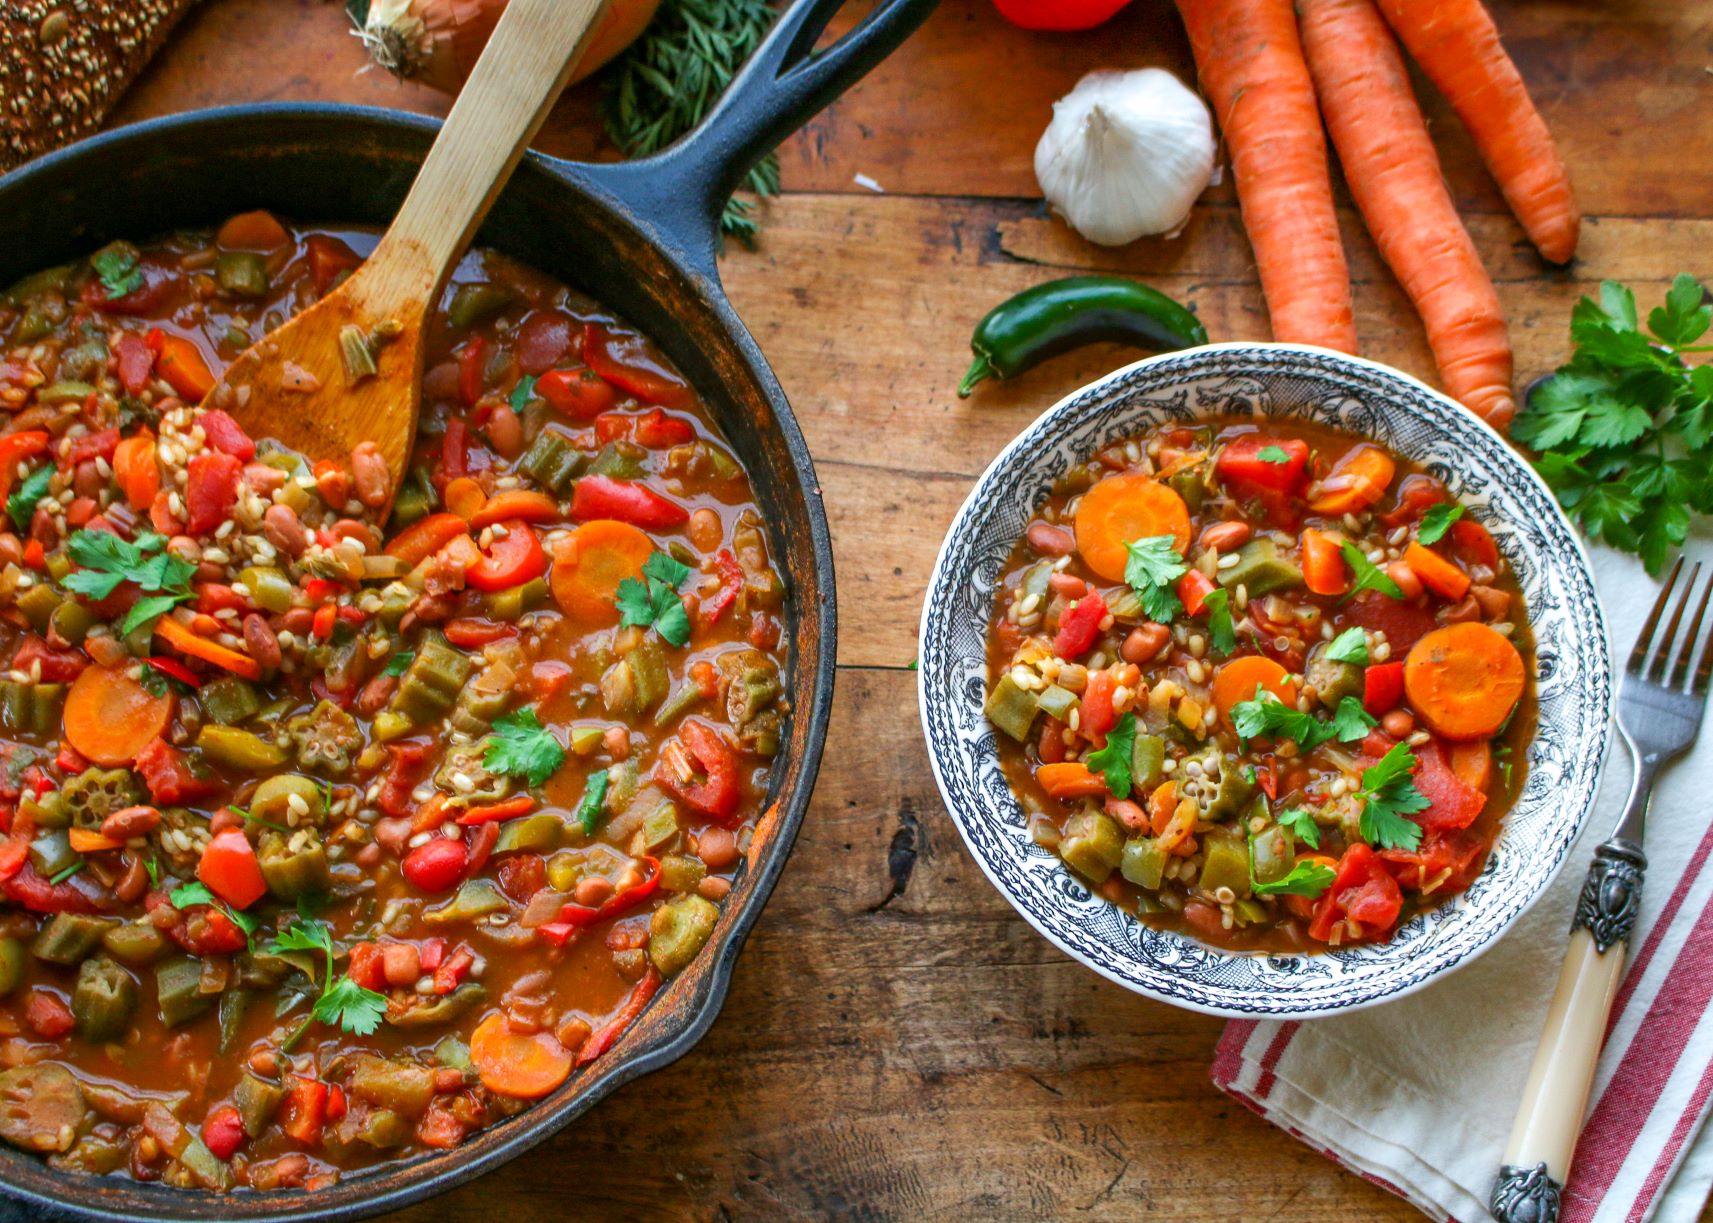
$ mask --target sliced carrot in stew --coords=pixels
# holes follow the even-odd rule
[[[123,843],[104,836],[99,830],[95,829],[74,827],[67,830],[68,842],[72,850],[80,854],[98,853],[122,848]]]
[[[1335,516],[1358,512],[1371,506],[1381,499],[1395,475],[1395,461],[1383,450],[1373,445],[1359,445],[1343,457],[1329,475],[1310,491],[1316,493],[1309,501],[1309,508],[1316,513]]]
[[[640,579],[644,565],[655,550],[652,539],[639,528],[617,520],[598,519],[580,525],[556,546],[550,584],[555,601],[566,615],[585,625],[615,624],[620,617],[614,600],[619,586],[626,578]]]
[[[155,634],[168,645],[189,657],[200,659],[246,679],[259,680],[263,669],[252,658],[203,637],[168,615],[156,623]]]
[[[1191,537],[1189,512],[1181,497],[1169,487],[1142,473],[1126,473],[1105,477],[1083,494],[1075,515],[1074,528],[1078,552],[1092,571],[1110,581],[1122,581],[1128,559],[1127,545],[1145,537],[1171,536],[1180,554],[1188,548]]]
[[[1418,542],[1412,542],[1405,551],[1403,558],[1405,563],[1427,588],[1443,598],[1454,602],[1462,599],[1471,585],[1470,577],[1450,561]]]
[[[573,1057],[549,1031],[523,1032],[514,1030],[504,1013],[495,1011],[486,1016],[472,1034],[469,1046],[470,1058],[484,1086],[498,1094],[525,1099],[535,1099],[549,1094],[566,1080],[573,1066]]]
[[[1285,703],[1294,706],[1297,699],[1297,680],[1280,663],[1260,655],[1248,655],[1230,660],[1215,672],[1212,688],[1213,699],[1220,718],[1229,726],[1231,722],[1231,710],[1236,704],[1254,699],[1259,686]]]
[[[147,344],[157,353],[155,370],[188,403],[197,404],[212,388],[216,380],[200,350],[191,340],[153,328],[146,335]]]
[[[1036,771],[1036,778],[1049,797],[1062,800],[1078,798],[1104,796],[1109,792],[1104,777],[1093,772],[1080,762],[1063,762],[1052,764],[1044,764]]]
[[[1468,786],[1484,793],[1489,789],[1492,773],[1492,749],[1489,739],[1450,744],[1446,754],[1450,769],[1458,779]]]
[[[510,490],[496,493],[470,518],[471,526],[475,530],[511,519],[536,524],[558,522],[563,516],[555,499],[543,493],[527,490]]]
[[[109,767],[130,764],[144,748],[165,732],[172,717],[174,700],[171,694],[155,697],[125,669],[91,666],[86,668],[72,685],[65,702],[63,719],[66,738],[77,751],[94,763]]]
[[[1349,590],[1348,566],[1342,556],[1341,541],[1332,535],[1314,528],[1305,528],[1301,535],[1302,571],[1305,585],[1312,594],[1334,596],[1342,595]]]
[[[469,526],[466,520],[455,513],[437,513],[422,519],[403,530],[386,545],[385,552],[413,566],[433,555],[458,536],[468,534]]]
[[[154,436],[146,429],[136,435],[121,440],[116,448],[112,462],[115,478],[127,503],[133,510],[146,513],[160,490],[160,474],[157,459],[157,448]]]
[[[480,512],[488,500],[487,494],[478,481],[464,475],[448,481],[442,499],[447,511],[468,522]]]
[[[241,250],[261,252],[271,251],[290,242],[289,234],[272,214],[263,209],[236,215],[225,222],[217,232],[216,243],[227,250]]]
[[[1412,710],[1431,730],[1445,738],[1460,741],[1490,738],[1504,724],[1525,689],[1525,670],[1520,654],[1510,640],[1484,623],[1473,621],[1446,625],[1420,638],[1405,660],[1405,691]]]

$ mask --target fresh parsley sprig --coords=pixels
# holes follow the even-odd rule
[[[1126,582],[1139,597],[1145,613],[1151,621],[1169,625],[1183,612],[1183,606],[1175,591],[1176,582],[1188,571],[1188,566],[1177,550],[1175,537],[1169,535],[1142,538],[1126,544],[1128,556],[1124,576]]]
[[[1324,656],[1331,661],[1344,662],[1366,666],[1369,659],[1366,631],[1358,626],[1352,626],[1338,635],[1328,644]]]
[[[1288,738],[1297,742],[1304,753],[1335,739],[1341,742],[1354,742],[1363,738],[1376,724],[1354,697],[1347,696],[1342,699],[1329,720],[1324,721],[1284,703],[1258,685],[1254,699],[1235,704],[1231,710],[1233,725],[1240,738],[1246,741],[1257,737]]]
[[[1203,608],[1207,611],[1210,643],[1215,651],[1228,656],[1236,649],[1236,635],[1230,608],[1230,591],[1221,587],[1208,592],[1203,599]]]
[[[103,249],[91,257],[91,265],[99,278],[108,301],[124,297],[142,288],[145,281],[137,252],[120,245],[113,245]]]
[[[1514,438],[1539,452],[1534,463],[1567,512],[1590,537],[1640,555],[1650,573],[1660,573],[1671,551],[1686,539],[1691,513],[1713,514],[1713,365],[1689,366],[1683,356],[1713,351],[1713,345],[1697,344],[1713,325],[1713,312],[1702,285],[1690,274],[1676,276],[1662,305],[1649,312],[1643,332],[1633,292],[1612,281],[1602,283],[1598,299],[1583,297],[1571,312],[1572,358],[1531,394],[1512,428]]]
[[[1405,817],[1427,809],[1432,803],[1414,784],[1412,775],[1418,761],[1405,743],[1397,743],[1374,765],[1363,770],[1358,797],[1363,804],[1359,827],[1362,837],[1371,844],[1382,849],[1417,849],[1422,835],[1421,825]]]
[[[1085,757],[1085,764],[1091,771],[1101,773],[1104,777],[1109,791],[1119,799],[1128,799],[1133,783],[1132,765],[1136,734],[1136,720],[1134,714],[1126,712],[1108,733],[1105,746]]]
[[[1335,871],[1321,862],[1299,861],[1280,879],[1268,883],[1252,879],[1251,888],[1254,895],[1294,895],[1312,898],[1323,894],[1336,878]]]
[[[19,532],[23,533],[29,529],[38,504],[47,493],[55,469],[51,463],[30,473],[7,498],[6,511]]]
[[[541,724],[533,708],[524,706],[494,720],[492,734],[486,742],[483,765],[490,772],[522,777],[533,787],[539,787],[565,762],[565,750],[553,733]]]
[[[1417,532],[1417,540],[1424,546],[1432,545],[1442,539],[1454,523],[1464,515],[1466,509],[1460,504],[1441,502],[1429,507],[1420,522]]]
[[[664,553],[656,552],[644,563],[642,580],[627,577],[619,583],[615,599],[623,625],[646,627],[652,625],[660,636],[674,646],[682,647],[688,641],[691,629],[688,615],[677,589],[691,573],[690,567]]]
[[[585,791],[575,813],[584,834],[592,837],[598,828],[604,809],[605,800],[610,782],[610,772],[602,768],[587,779]]]
[[[178,886],[169,893],[169,900],[176,909],[183,910],[196,905],[207,905],[219,910],[243,932],[247,939],[251,938],[260,924],[258,919],[226,903],[214,895],[208,887],[198,880]]]
[[[1311,848],[1319,848],[1319,827],[1308,808],[1286,808],[1275,816],[1278,823]]]
[[[1288,464],[1291,460],[1291,456],[1283,447],[1276,445],[1269,445],[1263,447],[1255,453],[1259,460],[1270,464],[1279,465]]]
[[[336,975],[332,934],[326,923],[310,916],[300,907],[299,915],[266,947],[270,954],[279,955],[295,951],[304,951],[321,954],[325,961],[325,976],[321,992],[312,1009],[312,1015],[318,1021],[356,1035],[368,1036],[377,1029],[387,1010],[386,995],[362,986],[348,976]]]
[[[104,600],[128,580],[146,594],[133,605],[121,625],[121,634],[126,634],[159,618],[179,603],[193,597],[188,584],[197,567],[164,549],[167,541],[158,533],[144,532],[129,542],[110,532],[81,529],[66,542],[69,556],[80,567],[60,580],[63,588],[96,601]]]
[[[1365,590],[1375,590],[1395,600],[1403,601],[1404,595],[1397,583],[1375,564],[1354,544],[1347,540],[1341,543],[1342,556],[1351,569],[1355,579],[1350,589],[1344,597],[1345,602]]]

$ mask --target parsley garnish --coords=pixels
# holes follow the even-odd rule
[[[593,774],[588,778],[584,794],[576,810],[576,815],[586,836],[593,836],[599,825],[610,780],[609,771],[604,769]]]
[[[1366,632],[1363,628],[1354,626],[1347,629],[1332,640],[1327,647],[1324,657],[1330,661],[1345,662],[1365,666],[1369,660]]]
[[[206,905],[216,908],[222,913],[250,939],[259,925],[258,919],[218,899],[207,886],[200,882],[191,882],[175,888],[169,895],[169,900],[176,909],[183,910],[196,905]]]
[[[493,724],[494,733],[488,740],[482,764],[488,771],[522,777],[533,787],[540,787],[564,762],[566,752],[552,732],[542,727],[533,708],[527,706],[497,718]]]
[[[1351,568],[1356,580],[1343,600],[1347,601],[1363,590],[1375,590],[1393,599],[1402,601],[1404,597],[1402,591],[1394,581],[1381,570],[1353,543],[1344,540],[1341,545],[1341,553]]]
[[[1230,592],[1224,588],[1216,588],[1204,596],[1203,607],[1208,613],[1209,636],[1214,651],[1229,656],[1236,648],[1235,630],[1230,610]]]
[[[50,877],[48,881],[51,885],[57,885],[65,881],[84,869],[85,863],[81,858]]]
[[[1413,850],[1420,844],[1422,827],[1405,817],[1429,808],[1431,801],[1415,787],[1411,776],[1417,760],[1405,743],[1397,743],[1378,762],[1362,771],[1359,796],[1363,804],[1359,830],[1366,841],[1382,849],[1399,848]]]
[[[143,287],[144,279],[136,253],[121,246],[110,246],[96,253],[91,259],[91,264],[99,277],[107,299],[111,301],[128,295]]]
[[[1254,895],[1293,895],[1316,898],[1328,889],[1337,877],[1334,870],[1323,863],[1298,861],[1284,877],[1271,882],[1252,881],[1251,888]]]
[[[1136,720],[1134,714],[1126,712],[1108,734],[1105,747],[1086,756],[1085,764],[1091,771],[1101,773],[1104,777],[1108,790],[1119,799],[1128,798],[1132,785],[1132,762],[1136,733]]]
[[[1441,502],[1430,506],[1424,515],[1418,527],[1417,540],[1424,546],[1431,545],[1442,539],[1453,524],[1465,513],[1463,505]]]
[[[618,585],[615,601],[623,624],[645,627],[652,625],[660,635],[672,645],[682,647],[690,637],[690,623],[682,599],[676,591],[691,571],[689,567],[664,553],[655,552],[643,567],[644,579],[626,578]]]
[[[1285,449],[1277,445],[1268,445],[1260,449],[1256,455],[1259,460],[1271,464],[1283,465],[1290,462],[1290,455]]]
[[[509,397],[509,404],[513,410],[521,414],[535,395],[535,390],[537,383],[537,375],[524,375],[513,389]]]
[[[300,904],[300,916],[266,948],[270,954],[281,955],[295,950],[323,954],[326,966],[323,988],[312,1009],[312,1015],[318,1021],[356,1035],[370,1035],[377,1029],[388,1007],[385,995],[360,986],[348,976],[335,977],[334,952],[330,930],[325,923],[305,915]]]
[[[1311,848],[1319,848],[1319,827],[1308,808],[1287,808],[1276,815],[1278,823]]]
[[[144,862],[152,887],[158,888],[161,877],[161,869],[157,855],[151,854]]]
[[[402,676],[414,658],[414,653],[400,650],[394,653],[382,671],[382,676],[396,678]]]
[[[157,592],[136,602],[120,626],[124,635],[168,612],[175,605],[191,597],[188,581],[197,568],[174,554],[163,551],[166,540],[158,533],[144,533],[129,542],[110,532],[82,529],[72,535],[67,544],[69,556],[80,568],[61,580],[63,588],[96,601],[109,597],[123,582],[134,582],[143,592]]]
[[[1713,323],[1713,311],[1695,277],[1680,273],[1673,282],[1663,305],[1647,314],[1647,334],[1640,329],[1634,294],[1611,280],[1602,284],[1598,301],[1584,297],[1572,311],[1570,330],[1575,349],[1571,359],[1531,395],[1512,427],[1515,439],[1541,452],[1535,465],[1569,515],[1592,537],[1640,555],[1650,573],[1660,572],[1670,551],[1685,540],[1691,512],[1713,512],[1713,481],[1707,474],[1713,435],[1713,366],[1688,367],[1682,355],[1709,351],[1709,345],[1696,345]]]
[[[37,505],[46,494],[56,469],[51,465],[46,465],[30,473],[7,498],[6,511],[20,533],[28,530]]]
[[[1239,737],[1246,741],[1257,737],[1288,738],[1297,741],[1304,754],[1329,741],[1353,742],[1364,737],[1375,724],[1355,698],[1347,696],[1342,700],[1329,721],[1325,722],[1282,702],[1258,685],[1255,698],[1232,706],[1232,720]]]
[[[1148,619],[1169,625],[1184,609],[1173,587],[1189,568],[1177,551],[1175,538],[1169,534],[1139,539],[1126,545],[1128,556],[1124,576],[1126,583],[1138,594]]]
[[[229,805],[228,809],[246,821],[290,835],[294,830],[255,815],[248,809],[241,807]],[[324,810],[331,805],[324,804]]]

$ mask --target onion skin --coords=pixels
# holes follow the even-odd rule
[[[471,72],[504,9],[506,0],[372,0],[367,18],[359,30],[373,61],[399,78],[414,81],[445,93],[456,94]],[[614,0],[597,27],[570,80],[571,84],[584,79],[612,60],[643,32],[658,8],[660,0]]]

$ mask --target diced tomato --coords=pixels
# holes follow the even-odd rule
[[[475,650],[496,641],[517,636],[518,630],[515,625],[478,618],[460,618],[448,622],[443,630],[448,642],[462,649]]]
[[[411,792],[427,773],[432,757],[432,745],[418,740],[407,740],[386,746],[391,758],[388,769],[376,798],[376,804],[383,813],[396,818],[409,814],[412,805]]]
[[[1442,896],[1461,892],[1472,881],[1488,843],[1486,839],[1467,829],[1439,829],[1428,831],[1415,851],[1391,849],[1380,851],[1379,856],[1402,886]]]
[[[419,948],[419,966],[422,971],[431,973],[436,970],[444,958],[446,947],[446,938],[438,936],[423,940]]]
[[[169,931],[169,936],[189,953],[198,956],[207,956],[233,954],[246,948],[249,937],[217,906],[197,905],[186,910],[178,924]]]
[[[481,396],[485,381],[484,359],[487,341],[479,335],[468,340],[458,352],[460,397],[466,407],[474,407]]]
[[[482,552],[479,560],[466,570],[466,580],[473,589],[488,592],[509,589],[539,577],[547,571],[548,559],[534,530],[525,522],[515,519],[496,526],[495,531],[504,529],[504,537],[494,539]]]
[[[700,607],[700,614],[705,624],[714,624],[735,601],[743,586],[745,574],[741,566],[730,549],[722,548],[714,557],[715,568],[721,584],[717,590],[702,600]]]
[[[86,433],[72,441],[65,453],[63,463],[66,468],[74,468],[82,462],[98,458],[111,462],[120,440],[119,429],[112,427]]]
[[[499,822],[486,822],[472,829],[468,837],[467,859],[462,878],[467,879],[479,874],[486,865],[497,843],[500,831]]]
[[[206,451],[189,460],[185,497],[187,516],[187,531],[193,535],[210,534],[230,518],[237,501],[243,466],[239,459],[230,454]]]
[[[473,953],[465,947],[460,947],[444,958],[432,972],[433,989],[436,994],[443,995],[453,992],[470,971],[475,962]]]
[[[1378,718],[1395,709],[1404,697],[1404,664],[1400,662],[1370,663],[1364,670],[1363,707],[1369,715]]]
[[[366,941],[357,943],[351,946],[346,975],[360,987],[376,991],[384,991],[387,987],[384,965],[384,953],[378,944]]]
[[[246,1136],[238,1109],[231,1105],[221,1105],[209,1113],[203,1124],[201,1133],[202,1141],[215,1157],[224,1161],[232,1158],[245,1141]]]
[[[1289,495],[1300,490],[1304,482],[1309,451],[1307,443],[1301,439],[1280,439],[1254,434],[1237,437],[1225,445],[1215,465],[1216,474],[1240,501],[1262,491]],[[1277,461],[1277,452],[1283,452],[1284,458]],[[1270,454],[1268,458],[1261,457],[1264,450]]]
[[[300,1076],[293,1076],[290,1093],[285,1102],[281,1125],[282,1131],[297,1141],[306,1145],[318,1144],[326,1117],[328,1089],[326,1084]]]
[[[24,1020],[27,1026],[40,1037],[47,1040],[57,1040],[69,1034],[75,1026],[75,1018],[70,1009],[58,995],[44,988],[36,988],[31,991],[25,1003]]]
[[[40,682],[51,683],[68,683],[79,677],[89,664],[88,656],[77,649],[57,650],[49,647],[42,638],[32,635],[23,640],[13,656],[9,669],[29,675]]]
[[[199,778],[192,770],[187,757],[163,739],[156,739],[144,748],[137,756],[133,767],[143,778],[155,805],[163,807],[193,803],[211,796],[221,788],[216,780]]]
[[[503,891],[512,899],[520,903],[526,903],[547,885],[545,864],[540,855],[532,853],[516,853],[506,855],[499,860],[497,868],[498,881]]]
[[[540,375],[548,371],[569,352],[572,344],[574,320],[558,310],[538,310],[530,314],[518,327],[515,336],[515,350],[519,366],[525,374]]]
[[[128,395],[139,396],[147,387],[152,377],[156,354],[149,346],[142,336],[129,332],[121,334],[115,345],[115,353],[117,360],[117,373],[121,384]]]
[[[673,766],[670,754],[663,752],[655,774],[656,782],[695,811],[723,822],[728,821],[736,814],[742,797],[737,756],[734,749],[720,733],[704,722],[688,718],[680,726],[678,740],[684,750],[705,775],[704,781],[684,780]]]
[[[458,1146],[469,1131],[450,1106],[437,1097],[430,1104],[418,1123],[416,1133],[423,1146],[435,1149],[448,1149]]]
[[[1215,588],[1215,582],[1198,569],[1190,568],[1179,580],[1176,587],[1176,592],[1188,616],[1198,616],[1203,611],[1206,598]]]
[[[25,430],[0,436],[0,498],[7,496],[16,477],[16,471],[19,463],[26,459],[47,452],[51,440],[45,430]]]
[[[1053,645],[1054,652],[1058,657],[1068,660],[1075,660],[1087,652],[1099,637],[1101,621],[1107,616],[1109,610],[1100,592],[1091,591],[1062,614]]]
[[[338,282],[342,275],[358,267],[362,262],[361,258],[341,241],[326,235],[316,234],[307,239],[307,252],[313,282],[318,296],[323,296]]]
[[[256,455],[256,444],[232,416],[220,409],[204,410],[195,422],[202,427],[208,445],[243,462],[248,462]]]
[[[535,392],[558,412],[572,419],[583,421],[595,420],[614,407],[619,399],[617,390],[587,366],[574,369],[550,369],[538,377]]]
[[[1451,525],[1447,536],[1448,546],[1453,555],[1466,566],[1481,565],[1494,572],[1499,568],[1500,558],[1496,543],[1491,535],[1483,525],[1465,517],[1459,519]]]
[[[1089,672],[1081,703],[1079,729],[1098,746],[1104,746],[1106,733],[1111,730],[1119,718],[1112,703],[1117,684],[1113,671],[1102,669]]]
[[[469,451],[468,426],[462,418],[454,417],[447,422],[443,438],[441,468],[448,481],[466,476],[469,471]]]
[[[1487,796],[1458,777],[1451,767],[1438,740],[1431,740],[1414,749],[1417,761],[1414,783],[1419,791],[1430,800],[1430,806],[1410,817],[1427,829],[1444,830],[1462,829],[1473,823],[1486,806]]]
[[[266,894],[267,888],[255,851],[241,828],[227,828],[214,835],[202,852],[196,870],[198,879],[220,898],[239,909],[249,906]]]
[[[1377,591],[1370,590],[1360,593],[1344,607],[1344,622],[1373,631],[1385,631],[1393,655],[1401,658],[1421,638],[1439,626],[1432,613],[1412,603],[1396,600]]]
[[[1349,847],[1339,862],[1333,883],[1316,904],[1309,930],[1310,936],[1324,942],[1331,941],[1337,926],[1348,919],[1359,925],[1355,938],[1368,938],[1385,933],[1396,921],[1402,905],[1402,896],[1397,883],[1369,844],[1358,842]]]
[[[200,612],[212,615],[222,610],[247,611],[250,605],[245,597],[228,585],[216,582],[201,583],[196,589],[197,597],[196,609]]]
[[[33,912],[44,913],[86,913],[94,911],[95,906],[91,898],[76,886],[75,878],[55,885],[37,874],[32,864],[26,861],[19,870],[0,884],[0,891],[13,902]]]
[[[685,508],[639,483],[598,475],[590,475],[576,481],[570,515],[578,522],[604,518],[616,519],[649,530],[667,530],[685,524],[690,516]]]
[[[605,380],[644,401],[668,407],[681,407],[690,399],[690,388],[680,378],[653,358],[644,339],[637,334],[615,332],[598,323],[588,323],[584,333],[584,358],[590,367]]]

